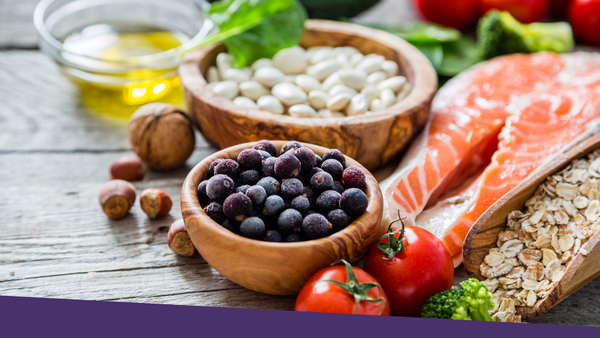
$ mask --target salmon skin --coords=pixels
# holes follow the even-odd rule
[[[474,222],[494,203],[544,163],[596,132],[600,113],[600,53],[582,53],[562,54],[543,53],[500,57],[480,64],[464,72],[450,81],[439,91],[432,104],[432,112],[423,132],[412,145],[395,173],[381,183],[385,202],[384,215],[380,232],[384,232],[390,222],[399,211],[407,224],[423,227],[441,239],[451,253],[456,267],[462,262],[462,247],[467,234]]]

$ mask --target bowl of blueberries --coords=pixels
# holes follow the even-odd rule
[[[184,181],[181,196],[181,209],[188,233],[194,245],[207,263],[228,279],[249,289],[268,294],[285,295],[296,294],[314,273],[342,259],[357,262],[377,240],[377,233],[382,217],[382,194],[375,178],[359,163],[337,150],[295,141],[271,141],[263,140],[226,148],[206,158],[192,169]]]

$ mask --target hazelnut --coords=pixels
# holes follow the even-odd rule
[[[168,234],[168,245],[172,251],[179,255],[188,257],[193,256],[196,250],[188,234],[184,223],[182,219],[176,221],[170,226]]]
[[[141,107],[131,116],[128,128],[129,140],[134,151],[141,160],[150,168],[156,170],[169,170],[177,168],[183,165],[193,152],[195,144],[195,136],[189,116],[177,107],[172,105],[161,103],[151,103]]]
[[[143,191],[140,196],[140,202],[142,210],[152,219],[158,218],[166,216],[169,212],[172,206],[172,202],[170,198],[164,191],[157,189],[150,188]]]
[[[125,216],[133,205],[136,198],[135,187],[127,181],[116,179],[117,180],[112,180],[103,185],[99,194],[99,202],[105,214],[112,219],[119,219]]]
[[[145,172],[145,168],[143,164],[139,159],[132,157],[125,156],[120,158],[113,162],[110,168],[110,175],[111,179],[119,179],[129,181],[134,181],[143,179]]]

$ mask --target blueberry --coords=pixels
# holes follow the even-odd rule
[[[296,196],[291,202],[291,208],[298,210],[299,212],[303,214],[307,213],[310,208],[310,204],[309,200],[305,197],[301,196]]]
[[[222,201],[235,191],[235,186],[232,179],[225,175],[217,174],[208,180],[206,187],[206,193],[210,200],[215,201]]]
[[[323,162],[329,159],[334,159],[338,161],[342,164],[344,168],[346,164],[345,157],[342,152],[341,152],[337,149],[330,149],[324,154],[322,158]]]
[[[285,203],[283,199],[279,196],[277,195],[272,195],[267,197],[264,203],[263,214],[267,216],[275,216],[280,214],[285,208]]]
[[[237,193],[244,193],[244,195],[249,187],[250,189],[250,185],[242,185],[236,188],[236,190]]]
[[[322,162],[321,169],[322,169],[330,174],[334,179],[335,180],[340,180],[344,171],[344,168],[340,162],[334,159],[329,159]]]
[[[341,209],[336,209],[331,211],[327,214],[327,218],[328,220],[332,225],[332,231],[335,232],[339,231],[343,229],[351,223],[351,219],[346,212],[345,212]]]
[[[221,204],[217,202],[212,202],[204,208],[204,212],[210,217],[214,220],[218,220],[224,217],[223,208]]]
[[[343,186],[339,181],[335,181],[333,186],[332,190],[336,191],[341,194],[345,191],[344,187]]]
[[[257,150],[261,156],[261,161],[263,161],[268,158],[271,157],[272,157],[271,154],[265,151],[261,150]]]
[[[276,149],[275,145],[271,142],[267,140],[261,140],[256,143],[253,147],[253,149],[260,150],[264,151],[268,153],[272,156],[276,156]]]
[[[266,232],[265,236],[265,240],[271,242],[280,242],[282,241],[282,237],[280,233],[278,231],[274,230],[270,230]]]
[[[276,160],[277,162],[277,157],[271,157],[264,160],[263,161],[261,168],[261,172],[264,177],[276,177],[275,173],[274,168]]]
[[[225,220],[222,224],[222,226],[232,232],[237,233],[235,234],[239,233],[239,223],[233,220],[229,219],[225,219]]]
[[[299,233],[301,230],[302,222],[303,218],[302,214],[298,211],[294,209],[285,209],[279,216],[277,222],[278,228],[281,232],[285,234],[292,233]]]
[[[322,191],[329,190],[333,188],[334,181],[332,177],[329,173],[322,171],[324,172],[319,172],[312,176],[310,182],[312,188],[317,191]]]
[[[233,219],[237,221],[243,221],[246,217],[250,215],[252,211],[252,202],[249,197],[244,194],[240,193],[235,193],[228,196],[225,200],[223,204],[223,211],[226,217]]]
[[[241,235],[248,238],[256,239],[260,239],[264,238],[265,230],[266,232],[266,227],[264,223],[260,218],[256,217],[247,217],[241,224],[239,230]]]
[[[224,159],[216,159],[211,163],[209,167],[208,178],[209,178],[215,175],[214,168]]]
[[[341,195],[340,200],[340,206],[348,215],[353,216],[358,216],[364,213],[367,208],[368,204],[368,199],[364,192],[357,188],[349,188]]]
[[[257,185],[262,186],[266,192],[267,196],[276,195],[280,194],[280,184],[275,178],[271,177],[264,177],[257,182]]]
[[[209,204],[210,203],[210,199],[207,194],[206,191],[208,180],[203,180],[199,185],[197,189],[197,193],[200,205],[203,207]]]
[[[319,167],[321,166],[323,161],[321,157],[322,156],[320,156],[316,154],[315,153],[316,161],[315,167]]]
[[[260,170],[262,165],[262,158],[259,152],[255,149],[245,149],[238,155],[237,162],[242,170]]]
[[[302,144],[296,141],[290,141],[286,143],[282,146],[282,147],[279,155],[281,156],[282,155],[288,151],[288,150],[295,149],[303,147]]]
[[[290,154],[284,154],[277,158],[274,167],[275,174],[282,179],[296,177],[300,173],[301,167],[301,162],[294,156]]]
[[[261,176],[259,172],[255,170],[246,170],[241,173],[238,182],[238,186],[245,185],[249,185],[251,186],[256,184],[261,178]]]
[[[313,167],[310,172],[309,174],[309,178],[310,177],[312,178],[315,174],[319,172],[323,172],[324,170],[320,168],[316,167]]]
[[[256,185],[247,189],[246,194],[251,200],[254,206],[259,206],[263,204],[267,196],[265,189],[262,186]]]
[[[290,200],[301,194],[302,194],[304,186],[300,180],[295,178],[290,179],[284,180],[283,184],[281,184],[281,195],[284,199],[288,199]]]
[[[286,236],[283,241],[286,242],[298,242],[302,241],[300,235],[296,234],[291,234],[287,236]]]
[[[345,187],[350,188],[357,188],[361,189],[365,186],[366,180],[366,176],[363,171],[359,168],[355,166],[350,166],[343,171],[342,176],[342,182]]]
[[[221,161],[220,161],[218,165],[216,165],[214,169],[215,175],[220,174],[226,175],[230,177],[231,179],[235,181],[239,178],[240,174],[240,168],[237,162],[233,160],[229,159],[225,159]]]
[[[317,198],[316,203],[317,208],[322,214],[326,214],[330,211],[339,208],[339,202],[341,195],[336,191],[332,190],[328,190],[324,192]]]
[[[312,208],[316,207],[316,197],[314,192],[312,188],[307,186],[305,186],[303,190],[302,196],[308,199],[309,203]]]
[[[315,239],[324,237],[328,235],[331,225],[328,221],[323,215],[319,214],[310,214],[303,219],[302,226],[302,234],[309,239]]]
[[[311,149],[304,147],[299,148],[295,149],[290,153],[300,160],[301,164],[301,172],[308,174],[316,163],[316,157],[314,153]]]

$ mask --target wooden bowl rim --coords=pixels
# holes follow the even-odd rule
[[[556,286],[552,289],[550,293],[543,298],[539,299],[533,307],[516,306],[516,310],[524,318],[533,318],[545,313],[577,290],[568,290],[567,288],[583,263],[588,258],[578,251],[567,268]],[[542,166],[538,168],[543,175],[538,178],[540,182],[531,195],[527,197],[521,208],[523,207],[527,199],[532,197],[537,189],[549,176],[553,175],[567,167],[575,160],[585,157],[594,151],[600,149],[600,133],[596,136],[573,148]],[[479,233],[480,228],[491,219],[491,215],[499,209],[506,203],[520,194],[528,188],[528,184],[524,184],[530,179],[526,178],[525,180],[511,190],[495,203],[483,214],[479,218],[469,232],[465,240],[463,247],[463,252],[468,251],[470,247]],[[600,230],[589,238],[585,245],[589,255],[593,249],[595,249],[600,241]],[[465,269],[469,277],[480,279],[479,274],[479,269],[475,272]],[[559,295],[560,290],[567,291]],[[600,269],[595,276],[600,275]],[[591,243],[588,248],[588,243]]]
[[[412,87],[410,93],[402,100],[383,110],[368,115],[322,118],[300,118],[284,115],[279,115],[255,109],[250,109],[235,105],[233,101],[215,93],[211,95],[202,95],[203,91],[211,91],[206,80],[202,74],[199,65],[200,61],[213,50],[223,44],[213,44],[187,54],[179,68],[181,83],[196,97],[207,104],[217,109],[225,110],[234,115],[245,118],[250,118],[267,123],[272,123],[272,118],[277,117],[277,123],[286,126],[313,126],[315,119],[321,125],[328,127],[337,127],[345,125],[362,124],[390,119],[405,114],[410,114],[412,110],[430,101],[437,91],[437,74],[429,61],[418,49],[402,39],[390,33],[355,24],[326,20],[311,19],[306,21],[306,30],[341,33],[347,35],[373,40],[402,55],[408,66],[414,73],[414,81],[410,82]],[[192,90],[196,85],[200,85],[200,91]]]
[[[200,169],[206,164],[210,165],[214,160],[222,158],[229,158],[228,153],[238,153],[245,149],[253,147],[257,142],[249,142],[240,144],[220,150],[207,157],[191,169],[184,181],[182,188],[181,198],[182,210],[184,203],[188,203],[190,214],[184,217],[184,223],[187,229],[187,218],[200,218],[198,223],[215,229],[221,235],[232,241],[237,241],[241,245],[248,247],[256,247],[277,249],[278,248],[297,248],[320,247],[327,246],[330,241],[340,240],[344,237],[350,236],[350,227],[355,227],[359,221],[365,224],[369,224],[368,220],[377,217],[369,208],[376,205],[377,196],[380,189],[377,181],[371,173],[359,163],[353,159],[345,155],[346,161],[346,168],[350,166],[358,166],[365,174],[366,178],[365,193],[369,201],[367,210],[353,222],[343,229],[326,237],[311,240],[296,242],[272,242],[250,239],[234,233],[228,230],[213,220],[205,213],[200,205],[197,194],[197,187],[206,173]],[[303,146],[309,148],[314,151],[325,152],[330,149],[324,147],[304,142],[300,142]],[[287,141],[283,140],[269,140],[279,149]],[[372,230],[376,229],[380,224],[372,224]],[[206,218],[209,222],[203,222],[202,218]]]

